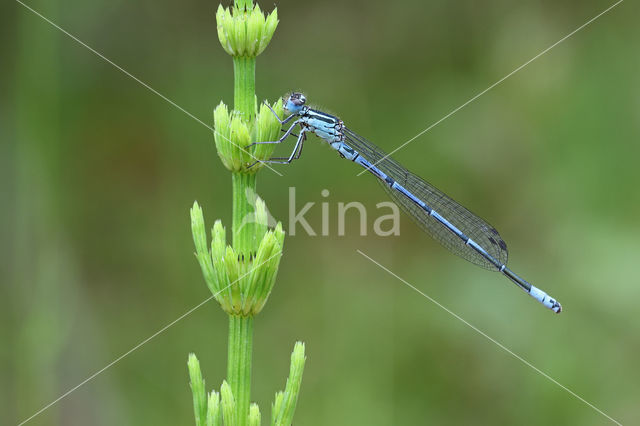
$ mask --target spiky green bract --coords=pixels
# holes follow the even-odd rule
[[[210,249],[208,247],[203,212],[196,201],[190,211],[193,237],[198,261],[208,287],[223,309],[231,315],[247,316],[259,313],[264,306],[274,285],[282,253],[285,235],[280,222],[273,230],[267,227],[267,211],[264,201],[256,196],[254,214],[246,218],[255,226],[255,238],[259,242],[255,255],[248,256],[237,252],[234,248],[226,244],[226,232],[220,221],[216,221],[212,230],[212,237]]]
[[[199,362],[195,354],[191,353],[188,359],[188,369],[190,377],[190,384],[192,391],[196,426],[206,426],[207,410],[207,399],[205,389],[205,383],[201,373]]]
[[[248,421],[248,426],[260,426],[261,422],[261,417],[259,408],[257,404],[253,403],[252,403],[250,407],[250,409]]]
[[[236,413],[234,397],[230,386],[225,379],[222,384],[221,389],[221,400],[223,419],[225,425],[234,426],[238,425],[238,421]]]
[[[269,43],[278,24],[277,9],[276,7],[267,17],[258,5],[253,6],[251,1],[242,1],[235,4],[233,8],[225,8],[221,5],[217,8],[216,17],[218,37],[222,46],[227,53],[233,56],[241,56],[254,57],[262,53]]]
[[[284,399],[284,391],[277,391],[275,395],[274,401],[272,405],[271,422],[271,426],[277,425],[278,417],[282,410]]]
[[[220,393],[213,391],[207,396],[204,389],[204,385],[199,363],[194,354],[190,354],[188,365],[194,399],[194,410],[196,414],[196,426],[240,426],[244,425],[253,426],[259,426],[261,418],[259,407],[255,404],[241,402],[239,397],[235,396],[230,384],[225,380],[222,384]],[[271,426],[291,426],[300,390],[303,373],[306,360],[304,343],[296,342],[291,357],[290,371],[284,391],[278,391],[275,395],[275,399],[272,405]],[[245,369],[243,363],[250,363],[251,347],[247,347],[243,355],[239,352],[230,348],[230,355],[231,364],[228,370],[229,378],[241,384],[239,388],[241,393],[248,392],[250,384],[250,369]],[[236,328],[229,334],[242,341],[251,332],[252,317],[246,317],[232,316],[232,327]]]
[[[272,420],[271,424],[274,426],[290,426],[292,422],[296,406],[301,384],[304,367],[306,359],[305,354],[305,345],[301,342],[297,342],[294,347],[291,357],[290,373],[286,383],[284,392],[277,392],[275,398],[272,408]]]
[[[269,141],[277,141],[280,137],[281,125],[278,118],[282,119],[284,114],[283,105],[283,99],[281,97],[271,105],[271,109],[265,103],[261,103],[252,134],[254,141],[258,142]],[[252,154],[260,160],[268,160],[272,155],[277,144],[257,144]],[[277,113],[277,117],[273,114],[272,109]]]
[[[208,399],[207,410],[206,426],[222,426],[222,414],[220,404],[220,395],[217,391],[212,391],[209,395]]]
[[[225,104],[221,102],[214,110],[214,140],[219,157],[226,168],[233,172],[248,173],[255,173],[263,167],[262,161],[269,160],[277,144],[259,144],[248,146],[254,142],[275,141],[280,137],[281,126],[279,120],[266,105],[262,104],[255,119],[249,120],[244,119],[242,113],[230,112]],[[281,119],[283,115],[282,98],[272,104],[273,109]],[[255,100],[251,103],[255,104]]]

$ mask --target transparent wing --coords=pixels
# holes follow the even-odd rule
[[[418,176],[411,173],[373,144],[345,127],[344,132],[347,143],[363,157],[423,201],[465,234],[470,237],[488,253],[503,264],[507,264],[508,254],[507,245],[494,227]],[[415,221],[417,225],[453,253],[475,264],[490,270],[498,270],[495,266],[426,212],[403,195],[379,181],[392,200]]]

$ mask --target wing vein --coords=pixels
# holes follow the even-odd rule
[[[344,132],[346,143],[363,157],[420,199],[468,236],[502,264],[506,264],[508,259],[508,250],[506,244],[494,227],[484,220],[470,211],[426,181],[409,171],[390,157],[387,157],[385,152],[375,145],[349,129],[345,127]],[[422,208],[400,193],[379,181],[394,202],[415,221],[417,225],[453,253],[475,264],[490,270],[497,270],[495,266],[479,253],[463,241],[437,220],[425,212]]]

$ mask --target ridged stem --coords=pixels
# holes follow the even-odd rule
[[[236,404],[236,411],[238,422],[238,426],[246,426],[248,418],[250,403],[251,374],[252,358],[252,348],[253,316],[245,316],[229,315],[228,365],[227,379],[231,387]]]
[[[242,113],[245,120],[250,120],[255,114],[255,72],[256,58],[244,56],[233,56],[234,70],[234,109]]]
[[[239,426],[245,426],[248,420],[250,403],[252,349],[253,317],[229,315],[228,365],[227,378],[236,402],[236,416]],[[256,173],[232,173],[233,189],[233,248],[245,258],[247,263],[252,253],[257,252],[257,242],[255,237],[254,208],[248,197],[255,197],[256,191]],[[255,57],[234,56],[234,109],[242,114],[242,118],[246,121],[252,120],[255,115]]]
[[[254,209],[256,189],[256,174],[236,173],[232,173],[233,191],[233,215],[232,222],[233,240],[232,244],[234,249],[239,253],[246,257],[247,261],[251,255],[256,253],[257,247],[257,242],[255,236],[255,226],[253,218],[255,213]]]

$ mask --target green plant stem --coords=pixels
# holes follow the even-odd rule
[[[239,426],[244,426],[248,418],[250,402],[251,372],[252,360],[252,341],[253,317],[230,315],[229,320],[228,353],[228,365],[227,378],[236,402],[236,416]],[[232,173],[233,189],[233,248],[244,257],[244,262],[249,262],[252,253],[256,252],[255,227],[252,220],[246,220],[256,213],[252,205],[246,197],[255,193],[256,185],[256,174]]]
[[[246,425],[248,419],[250,403],[251,372],[252,358],[252,348],[253,316],[243,316],[229,315],[229,321],[228,360],[228,367],[227,378],[232,390],[236,405],[236,410],[238,422],[238,426],[242,426]]]
[[[250,120],[255,114],[255,69],[256,57],[233,56],[234,70],[234,109],[242,113],[245,120]]]
[[[254,230],[255,228],[252,218],[255,213],[254,211],[253,200],[249,201],[248,197],[254,197],[256,193],[256,174],[232,173],[233,191],[233,216],[232,220],[233,240],[233,248],[244,256],[248,262],[250,256],[257,250]]]
[[[248,419],[250,403],[252,352],[253,317],[248,317],[229,315],[228,366],[227,377],[236,402],[236,412],[239,426],[245,426]],[[245,262],[249,262],[252,253],[256,253],[257,245],[255,237],[255,227],[252,220],[246,220],[255,214],[253,206],[249,201],[248,196],[254,197],[256,193],[256,173],[233,173],[232,177],[233,187],[233,248],[243,256]],[[255,115],[255,57],[234,57],[234,109],[242,114],[242,118],[247,121],[252,120]]]

